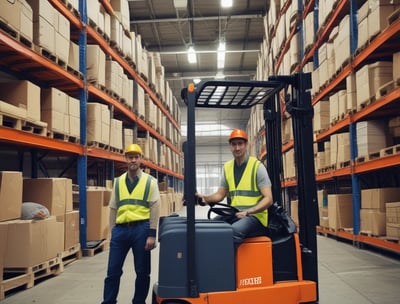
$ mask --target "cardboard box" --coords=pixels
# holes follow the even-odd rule
[[[10,171],[0,171],[0,221],[3,221],[15,219],[19,219],[21,215],[22,205],[22,191],[23,187],[22,178],[22,172]]]
[[[360,212],[360,231],[365,232],[374,236],[382,236],[386,235],[386,213],[378,210],[370,209],[361,209]]]
[[[360,69],[356,72],[357,100],[357,107],[359,108],[373,97],[374,97],[378,89],[383,85],[393,80],[393,62],[382,62],[376,62],[372,64],[365,65]]]
[[[81,70],[79,68],[79,46],[75,43],[71,41],[70,40],[69,47],[68,66],[70,66],[73,70],[77,71]]]
[[[40,16],[39,15],[39,20],[33,23],[33,42],[40,47],[51,54],[55,54],[55,30],[53,24],[54,23],[49,23],[47,20]]]
[[[353,227],[353,221],[352,198],[352,194],[328,194],[328,214],[329,228],[336,230],[342,228],[349,228]]]
[[[160,216],[168,216],[170,213],[169,203],[168,196],[166,192],[161,192],[160,195]]]
[[[50,214],[55,216],[62,215],[67,211],[72,211],[72,182],[65,178],[39,178],[35,179],[23,179],[23,202],[34,202],[39,203],[45,206],[49,209]]]
[[[400,202],[390,202],[386,203],[386,222],[392,224],[400,224]]]
[[[357,146],[358,156],[368,155],[372,153],[378,152],[382,149],[390,145],[391,141],[388,137],[387,126],[387,122],[380,120],[370,120],[368,121],[357,122],[356,126]]]
[[[369,0],[368,3],[375,3],[375,5],[371,5],[371,10],[368,16],[368,33],[370,37],[372,37],[378,34],[382,31],[389,26],[388,17],[400,6],[391,4],[383,5],[382,3],[378,3],[382,1]]]
[[[66,212],[65,215],[58,217],[57,218],[58,221],[63,223],[64,225],[64,251],[66,251],[75,246],[79,244],[80,238],[80,227],[79,222],[80,224],[79,211],[77,210],[73,210],[75,211]]]
[[[79,140],[80,136],[80,118],[75,117],[71,116],[69,116],[69,136],[78,138]]]
[[[55,19],[57,19],[57,24],[56,31],[65,38],[69,43],[70,39],[70,21],[61,13],[56,10],[55,13]]]
[[[320,226],[326,228],[330,227],[329,226],[328,209],[328,207],[319,207],[319,218]]]
[[[16,30],[20,32],[21,35],[30,41],[32,41],[33,37],[33,12],[31,7],[24,1],[18,0],[13,1],[0,1],[0,15],[1,19],[5,21],[9,25]]]
[[[33,21],[35,22],[39,21],[40,17],[41,17],[46,20],[51,24],[55,24],[56,18],[56,11],[50,2],[46,1],[38,0],[26,0],[27,2],[31,7],[33,11]]]
[[[8,237],[6,251],[4,258],[4,267],[29,267],[37,265],[55,257],[63,251],[63,244],[64,240],[63,233],[63,224],[57,222],[55,216],[42,220],[16,220],[7,222],[8,230]]]
[[[87,45],[87,78],[89,83],[93,83],[101,85],[105,85],[105,81],[106,59],[105,54],[102,50],[98,45]]]
[[[400,224],[395,224],[387,223],[386,226],[386,235],[388,238],[392,238],[395,239],[400,240]]]
[[[397,52],[393,54],[393,80],[397,81],[398,80],[400,79],[400,52]]]
[[[3,278],[4,258],[6,252],[6,248],[8,239],[8,227],[7,222],[0,222],[0,282],[1,282]]]
[[[384,212],[386,207],[386,203],[391,202],[395,202],[400,201],[400,188],[375,188],[371,189],[361,189],[361,209],[375,209]]]
[[[109,201],[108,196],[108,191],[103,188],[92,189],[88,188],[87,191],[87,240],[90,241],[104,240],[109,238],[109,209],[108,205]]]
[[[56,111],[62,113],[68,113],[68,95],[62,91],[56,88],[49,88],[47,89],[41,89],[40,95],[41,97],[41,109],[44,110],[51,110]]]
[[[293,220],[297,226],[299,225],[298,208],[298,200],[291,200],[290,205],[290,215]]]
[[[318,190],[317,192],[318,206],[321,207],[327,207],[327,191],[323,189],[322,190]]]
[[[4,83],[0,83],[0,99],[13,105],[26,109],[27,120],[28,119],[32,121],[41,121],[40,110],[40,87],[26,80],[22,80],[20,81],[15,81]]]
[[[110,137],[110,112],[107,106],[99,103],[87,103],[87,142],[89,143],[93,142],[100,143],[107,145],[109,145]]]
[[[67,135],[69,130],[66,127],[65,114],[61,112],[50,110],[42,110],[41,114],[42,118],[42,120],[48,124],[48,130],[51,131],[62,134]]]
[[[64,36],[57,32],[55,32],[55,54],[58,58],[59,60],[65,62],[63,63],[68,64],[69,60],[69,46],[70,40],[64,37]]]

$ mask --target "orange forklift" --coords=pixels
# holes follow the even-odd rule
[[[312,127],[313,109],[310,96],[311,78],[309,73],[298,73],[292,75],[271,77],[266,81],[201,81],[196,87],[192,84],[182,91],[182,97],[187,105],[187,140],[183,146],[184,156],[184,198],[187,210],[186,216],[173,216],[161,217],[159,225],[159,265],[158,282],[153,286],[152,304],[251,304],[264,303],[273,304],[318,303],[318,282],[316,228],[319,220],[313,157],[313,136]],[[263,103],[266,141],[266,166],[271,180],[274,203],[269,209],[269,223],[264,236],[249,237],[235,251],[231,226],[223,221],[212,220],[210,214],[229,215],[238,211],[227,204],[217,204],[209,208],[208,219],[196,219],[195,215],[196,195],[196,176],[195,109],[200,108],[242,110]],[[293,146],[296,162],[297,192],[299,204],[298,212],[299,224],[297,228],[284,209],[284,196],[282,190],[283,171],[281,129],[282,107],[291,115],[293,124]]]

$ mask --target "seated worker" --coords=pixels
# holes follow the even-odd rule
[[[273,203],[271,188],[271,182],[266,169],[264,165],[254,157],[248,156],[247,151],[248,141],[248,137],[244,130],[236,129],[230,133],[229,142],[231,151],[234,158],[224,164],[223,172],[219,188],[215,193],[209,195],[195,194],[206,204],[217,203],[221,201],[226,197],[230,198],[232,206],[240,210],[233,218],[218,218],[228,222],[232,225],[235,249],[239,246],[246,237],[253,236],[265,235],[265,229],[268,224],[268,209]]]

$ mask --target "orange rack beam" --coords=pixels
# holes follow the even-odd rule
[[[84,155],[84,149],[82,145],[77,144],[54,139],[22,131],[14,129],[4,127],[0,127],[0,139],[4,141],[25,145],[37,148],[48,149],[72,153],[80,155]]]

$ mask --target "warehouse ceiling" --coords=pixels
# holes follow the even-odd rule
[[[181,89],[185,87],[196,78],[205,79],[214,79],[218,74],[223,74],[226,80],[249,80],[254,78],[260,48],[264,35],[264,17],[267,11],[269,0],[233,0],[232,8],[222,8],[219,0],[130,0],[129,4],[131,24],[131,31],[141,35],[143,45],[148,51],[159,52],[161,57],[161,63],[165,69],[165,77],[168,81],[174,95],[182,105],[180,98]],[[249,115],[249,111],[241,111],[240,113],[228,112],[217,113],[208,111],[207,114],[198,115],[198,123],[220,122],[220,129],[240,127],[245,128]],[[217,69],[217,50],[221,41],[225,41],[225,68]],[[191,45],[195,49],[197,63],[188,63],[188,49]],[[182,115],[182,125],[185,125],[185,115]]]

